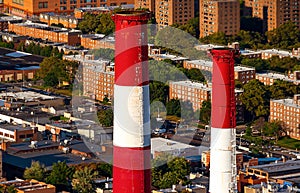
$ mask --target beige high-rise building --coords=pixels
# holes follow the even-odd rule
[[[240,5],[239,0],[200,0],[199,4],[200,6],[199,10],[200,10],[199,17],[200,15],[200,37],[204,37],[212,34],[218,32],[223,32],[227,35],[234,35],[238,33],[240,29]]]
[[[263,20],[264,28],[265,30],[269,31],[279,27],[281,25],[288,21],[292,21],[293,22],[300,28],[300,1],[298,0],[263,0],[265,1],[257,0],[245,0],[245,7],[249,9],[250,9],[250,13],[253,17],[257,17]]]
[[[156,21],[160,29],[166,26],[168,26],[172,25],[176,23],[181,24],[186,24],[188,20],[194,18],[194,0],[159,0],[155,1],[155,15]]]

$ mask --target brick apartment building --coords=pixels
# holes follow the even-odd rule
[[[105,37],[105,35],[101,34],[84,34],[82,35],[81,36],[81,46],[85,47],[83,48],[94,49],[98,49],[102,48],[106,49],[107,48],[111,49],[115,49],[115,39],[112,37]]]
[[[1,124],[0,125],[0,139],[9,141],[19,143],[26,141],[33,141],[37,140],[38,136],[38,130],[36,127],[32,127],[24,124],[22,125],[16,125],[12,123],[8,123],[8,124],[3,123]]]
[[[287,129],[288,133],[289,136],[296,139],[300,139],[300,94],[296,94],[293,99],[289,99],[271,100],[270,103],[270,121],[281,121]]]
[[[291,73],[288,75],[281,74],[276,72],[277,73],[273,72],[257,73],[256,74],[256,79],[258,79],[258,80],[266,85],[273,85],[276,80],[281,80],[294,83],[294,84],[299,85],[300,83],[300,71],[293,71],[295,72]]]
[[[227,35],[233,35],[237,34],[240,30],[240,5],[239,0],[200,0],[199,5],[200,3],[200,10],[199,14],[200,20],[200,37],[204,37],[217,32],[223,32]]]
[[[63,0],[55,0],[51,1],[37,0],[31,0],[33,1],[25,0],[5,0],[4,3],[4,8],[6,12],[23,17],[29,17],[34,15],[38,15],[41,13],[47,13],[52,12],[56,14],[69,14],[73,13],[76,8],[86,7],[93,8],[102,7],[117,6],[129,4],[134,4],[134,0],[103,0],[99,1],[93,0],[69,0],[71,1]]]
[[[258,18],[262,19],[264,31],[269,31],[279,27],[281,25],[288,21],[292,21],[293,22],[300,28],[300,18],[299,20],[300,12],[300,7],[299,0],[266,0],[262,1],[250,0],[245,0],[245,8],[250,9],[249,14],[254,17],[258,17]]]
[[[79,22],[79,20],[72,16],[56,15],[48,13],[42,13],[39,15],[39,19],[40,21],[45,23],[50,26],[52,24],[61,24],[66,28],[76,28]]]
[[[192,104],[194,111],[200,109],[203,101],[210,101],[211,99],[211,88],[207,83],[206,85],[202,83],[189,81],[179,81],[175,82],[169,82],[169,98],[172,99],[178,99],[184,101],[190,101]],[[237,122],[243,122],[244,120],[244,115],[243,110],[242,103],[239,98],[239,96],[244,92],[241,90],[235,89],[236,104],[237,112],[236,116]]]
[[[96,60],[90,55],[70,55],[72,56],[66,55],[65,54],[64,59],[68,60],[77,61],[78,61],[83,68],[82,76],[83,84],[83,93],[84,95],[97,100],[102,101],[106,97],[110,100],[112,100],[113,96],[114,80],[114,65],[109,62],[110,61],[104,60]]]
[[[9,23],[18,23],[22,22],[23,19],[19,17],[13,16],[2,16],[4,17],[0,17],[0,31],[4,31],[4,30],[8,29]]]
[[[256,74],[255,68],[251,67],[241,66],[235,66],[234,69],[234,78],[238,80],[244,84],[255,78],[255,74]],[[201,70],[201,71],[205,71],[212,72],[212,68],[213,62],[209,60],[194,60],[190,61],[186,60],[187,61],[183,61],[183,67],[189,69],[195,68]]]
[[[136,9],[143,8],[147,9],[152,12],[155,13],[155,0],[135,0],[134,7]]]
[[[65,43],[73,46],[80,45],[80,39],[81,31],[77,30],[69,30],[65,28],[51,27],[47,25],[43,24],[28,22],[23,23],[9,24],[9,31],[13,32],[19,35],[22,35],[31,37],[36,38],[40,38],[44,40],[49,40],[49,41]]]
[[[176,23],[179,24],[186,24],[188,20],[194,18],[194,0],[158,0],[156,1],[155,2],[155,16],[157,24],[159,27],[159,29],[162,29],[163,27],[172,25]]]

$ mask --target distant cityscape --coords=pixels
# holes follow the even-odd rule
[[[124,98],[127,93],[116,85],[116,69],[115,52],[117,38],[112,15],[134,11],[151,14],[148,24],[148,42],[147,46],[149,71],[150,111],[151,137],[149,146],[151,158],[151,192],[156,193],[178,192],[205,193],[211,191],[209,186],[211,157],[211,113],[213,62],[208,54],[212,49],[229,48],[235,50],[238,55],[235,59],[234,72],[235,87],[234,92],[235,103],[236,137],[233,144],[234,152],[235,181],[227,192],[254,193],[285,192],[300,192],[300,61],[300,6],[298,0],[124,0],[60,0],[48,1],[0,0],[0,176],[0,192],[14,193],[97,192],[106,193],[113,192],[114,149],[123,148],[117,146],[114,140],[114,117],[118,108],[114,107],[115,92],[122,92]],[[179,52],[187,48],[190,55]],[[168,47],[159,45],[165,40]],[[182,34],[173,29],[180,29]],[[173,46],[181,48],[176,50]]]

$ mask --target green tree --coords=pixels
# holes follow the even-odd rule
[[[178,117],[181,117],[181,107],[180,100],[176,99],[173,99],[169,100],[166,104],[167,115],[174,115]]]
[[[59,83],[59,82],[58,78],[54,72],[51,72],[49,73],[45,76],[43,80],[44,80],[44,86],[49,87],[56,87]]]
[[[211,102],[209,101],[203,101],[201,106],[200,113],[200,118],[199,118],[201,122],[203,122],[205,124],[209,124],[211,116]]]
[[[111,179],[112,175],[112,165],[107,163],[100,163],[102,164],[98,165],[97,170],[100,176],[106,177],[110,177]]]
[[[266,33],[267,35],[268,41],[270,45],[277,48],[286,49],[290,49],[300,42],[300,32],[297,26],[291,21],[289,21],[281,25],[277,28],[273,30]]]
[[[95,32],[97,33],[106,34],[104,35],[112,34],[114,32],[115,26],[115,25],[111,17],[111,14],[110,14],[104,13],[106,14],[99,14],[97,17],[98,21],[99,19],[99,24],[96,29]]]
[[[202,73],[200,69],[192,68],[193,69],[189,69],[186,73],[187,77],[192,81],[196,81],[203,82],[205,81],[205,78]]]
[[[90,50],[89,53],[90,54],[94,55],[95,59],[101,58],[104,59],[112,61],[114,61],[114,59],[115,51],[112,49],[106,48],[108,49],[99,48],[101,49],[98,49]]]
[[[269,86],[269,90],[271,95],[271,99],[282,99],[295,96],[293,95],[296,94],[297,94],[299,90],[297,85],[296,85],[291,82],[289,82],[281,80],[276,80],[273,85]]]
[[[49,175],[46,179],[46,183],[48,183],[56,186],[59,191],[68,189],[69,181],[70,180],[71,180],[74,173],[74,168],[67,165],[65,161],[63,162],[54,163],[52,167],[52,170]]]
[[[279,58],[278,56],[274,56],[267,60],[270,65],[270,69],[274,71],[285,73],[289,71],[295,67],[295,66],[299,65],[299,60],[297,58],[293,58],[289,57]]]
[[[164,154],[157,156],[152,162],[152,185],[156,187],[161,189],[164,188],[168,188],[172,186],[173,184],[177,184],[181,183],[184,184],[188,183],[188,179],[186,177],[190,172],[190,166],[188,162],[184,158],[180,157],[175,157],[169,154]]]
[[[214,33],[208,36],[206,36],[202,38],[200,38],[200,42],[205,43],[210,43],[215,44],[226,45],[228,44],[228,40],[224,32],[218,32]]]
[[[258,72],[262,72],[266,70],[269,70],[270,69],[270,65],[268,61],[267,60],[259,59],[253,59],[243,58],[241,62],[242,65],[247,66],[251,66],[256,68],[254,69]]]
[[[244,85],[244,91],[240,98],[242,102],[246,109],[247,110],[251,113],[253,119],[255,117],[258,117],[262,116],[267,117],[269,114],[269,105],[270,95],[268,90],[264,84],[259,81],[255,79],[250,81]]]
[[[99,17],[98,19],[97,16],[93,14],[88,13],[86,14],[85,14],[83,19],[80,23],[79,21],[78,27],[82,32],[82,33],[86,34],[87,33],[95,32],[96,29],[100,23]]]
[[[84,169],[78,170],[74,173],[72,183],[73,189],[79,193],[88,193],[95,192],[94,179],[97,177],[98,173],[97,171],[94,171],[90,168],[86,167],[82,168]]]
[[[104,110],[102,109],[97,112],[97,116],[99,121],[102,125],[106,127],[110,127],[113,126],[113,110],[109,108],[109,109]]]
[[[44,165],[41,165],[38,161],[34,161],[31,163],[31,167],[25,169],[23,177],[26,179],[34,179],[40,181],[44,181],[45,176],[45,172],[46,170]]]
[[[150,95],[150,103],[154,102],[155,101],[159,101],[163,103],[164,104],[166,104],[166,101],[168,97],[169,89],[168,85],[165,84],[161,82],[155,81],[150,81],[149,85]]]

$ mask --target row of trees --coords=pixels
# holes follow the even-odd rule
[[[53,56],[57,57],[61,59],[64,53],[63,51],[58,51],[60,50],[56,47],[50,46],[41,46],[40,44],[32,42],[31,43],[27,45],[23,42],[22,42],[17,46],[17,50],[29,53],[36,55],[38,55],[48,57]]]
[[[273,30],[269,31],[264,34],[254,31],[249,29],[241,30],[237,35],[233,36],[227,36],[222,32],[218,32],[204,38],[200,38],[200,42],[207,43],[211,43],[227,45],[228,43],[238,41],[241,48],[262,49],[275,48],[286,49],[290,50],[294,48],[300,47],[300,32],[295,24],[291,21],[290,21],[283,24],[277,28]],[[248,30],[250,31],[244,31]]]
[[[258,59],[255,59],[241,58],[240,63],[243,65],[256,67],[255,68],[257,72],[262,72],[268,70],[284,73],[286,73],[300,69],[300,63],[298,59],[289,57],[279,58],[278,56],[274,56],[271,58],[266,60],[257,58]]]
[[[98,177],[112,177],[112,165],[104,163],[97,164],[93,163],[89,165],[68,166],[65,162],[60,162],[54,163],[50,172],[46,170],[45,166],[44,166],[38,162],[32,162],[31,167],[27,168],[24,173],[24,179],[34,179],[39,181],[43,181],[50,184],[55,185],[58,191],[66,190],[70,191],[72,189],[77,192],[86,193],[95,192],[94,179]]]
[[[295,94],[299,93],[300,92],[300,88],[298,85],[294,85],[293,83],[280,80],[275,81],[273,85],[269,86],[265,85],[258,80],[255,79],[250,81],[244,85],[243,86],[244,91],[240,98],[247,111],[248,115],[249,115],[250,121],[262,116],[263,117],[267,118],[269,115],[269,107],[270,99],[281,99],[291,97]]]

